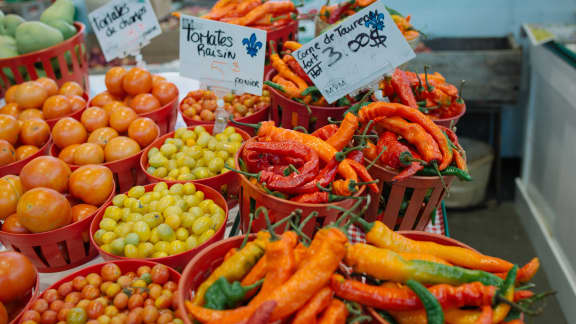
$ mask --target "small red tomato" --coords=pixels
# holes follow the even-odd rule
[[[118,310],[122,310],[126,308],[128,304],[129,299],[128,295],[123,292],[120,292],[114,297],[113,304]]]
[[[156,321],[160,315],[158,311],[155,306],[149,305],[144,307],[143,313],[142,315],[144,323],[156,323]]]
[[[66,321],[68,313],[73,307],[66,307],[69,305],[67,305],[61,309],[58,313],[57,317],[59,321]]]
[[[41,298],[37,300],[36,300],[32,306],[32,310],[36,311],[41,314],[42,313],[49,309],[49,304],[45,299]]]
[[[64,305],[64,301],[59,299],[54,301],[50,304],[50,309],[56,312],[58,312],[62,309]]]
[[[144,302],[144,299],[142,295],[138,294],[134,294],[129,298],[128,303],[128,308],[131,310],[135,308],[143,306]]]
[[[156,299],[155,302],[155,306],[159,309],[165,309],[170,307],[171,306],[171,302],[172,296],[161,295],[161,296]]]
[[[84,287],[82,290],[82,294],[83,298],[90,300],[92,300],[97,298],[100,296],[100,292],[99,289],[94,286],[89,284],[89,285],[84,286]]]
[[[168,269],[165,265],[158,264],[153,267],[151,271],[151,278],[153,282],[162,285],[166,283],[169,279],[170,278],[170,274]]]
[[[126,275],[123,275],[118,278],[117,283],[123,288],[130,287],[130,286],[132,283],[132,279]]]
[[[40,323],[43,324],[53,324],[57,323],[58,320],[57,315],[58,315],[55,311],[49,310],[48,310],[41,314],[41,319]]]
[[[172,281],[168,281],[168,282],[164,284],[163,288],[166,289],[167,289],[173,292],[177,290],[178,287],[176,283]]]
[[[87,314],[88,318],[92,319],[96,319],[100,316],[104,314],[104,311],[105,307],[100,302],[96,301],[91,301],[87,309]]]
[[[39,323],[41,319],[41,317],[40,313],[34,310],[29,310],[25,312],[22,317],[22,321],[25,321],[30,320]]]
[[[101,273],[103,280],[115,282],[122,274],[120,269],[119,266],[113,263],[109,263],[105,265],[101,268]]]
[[[144,302],[144,306],[152,305],[153,307],[154,303],[154,300],[151,298],[147,298]]]
[[[168,312],[163,312],[158,318],[156,323],[159,324],[167,324],[173,320],[173,316],[172,314]]]
[[[151,268],[148,266],[140,266],[137,270],[137,276],[140,277],[145,273],[149,273],[151,272]]]
[[[81,300],[81,293],[76,291],[69,293],[65,298],[65,302],[68,302],[75,305]]]
[[[72,292],[74,288],[72,282],[65,282],[58,288],[58,292],[61,298],[65,298],[68,294]]]
[[[151,298],[156,299],[162,294],[162,286],[161,286],[157,284],[153,283],[154,284],[150,284],[148,288],[149,288],[149,294]]]
[[[102,283],[102,278],[96,273],[91,273],[86,276],[86,279],[90,285],[92,285],[95,287],[99,287]]]
[[[83,276],[78,276],[74,278],[72,282],[73,282],[74,289],[77,291],[82,291],[82,290],[88,283],[85,277]]]
[[[58,291],[55,289],[49,289],[44,292],[43,297],[48,303],[51,303],[56,300],[60,298]]]

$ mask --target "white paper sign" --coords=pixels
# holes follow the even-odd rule
[[[148,0],[112,0],[103,6],[91,12],[88,16],[91,25],[94,30],[106,60],[110,61],[116,58],[121,58],[139,52],[140,48],[148,44],[150,40],[156,36],[161,34],[161,29],[156,16]]]
[[[198,79],[205,85],[225,88],[261,96],[266,48],[266,32],[262,30],[235,25],[189,16],[182,15],[180,22],[180,75]]]
[[[415,57],[415,54],[387,11],[383,1],[378,1],[350,17],[303,46],[293,54],[296,59],[329,103],[331,103],[377,79],[386,73],[393,71],[396,67]]]

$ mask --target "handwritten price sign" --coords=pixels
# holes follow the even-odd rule
[[[148,0],[112,0],[105,5],[91,12],[88,16],[90,23],[94,30],[101,47],[106,60],[110,61],[116,58],[120,58],[139,51],[139,49],[148,44],[151,39],[161,34],[161,29],[153,10]]]
[[[293,54],[296,59],[329,103],[331,103],[379,78],[384,74],[392,71],[396,67],[416,56],[387,11],[383,1],[378,1],[350,17],[303,46]]]
[[[262,91],[265,51],[266,53],[266,31],[240,26],[183,15],[180,22],[180,75],[198,79],[205,85],[230,89],[257,95],[261,95]]]

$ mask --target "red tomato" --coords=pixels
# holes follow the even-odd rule
[[[18,252],[5,251],[0,253],[0,302],[9,302],[20,298],[27,295],[27,294],[33,287],[36,281],[37,274],[36,270],[28,258]]]
[[[123,87],[123,80],[127,72],[123,67],[113,67],[106,73],[105,77],[105,81],[106,87],[109,93],[115,96],[120,97],[124,97],[125,93]]]
[[[152,88],[152,75],[147,71],[143,69],[135,67],[128,71],[122,80],[123,84],[123,88],[126,93],[133,96],[137,95],[141,93],[148,93]]]
[[[9,233],[18,234],[27,234],[32,233],[22,225],[18,220],[17,214],[12,214],[5,219],[3,224],[2,225],[1,230]]]
[[[56,145],[61,149],[73,144],[80,144],[85,142],[88,136],[85,127],[78,121],[70,117],[60,119],[53,127],[52,130],[52,135],[55,146]]]
[[[68,180],[71,173],[67,164],[61,160],[57,158],[49,156],[40,156],[27,163],[22,169],[20,175],[20,179],[25,190],[40,187],[50,188],[63,193],[68,189]]]
[[[71,209],[69,201],[61,194],[53,189],[45,188],[34,188],[23,194],[18,203],[17,211],[19,222],[30,231],[34,233],[44,232],[56,229],[63,226],[70,224],[72,219],[70,209]]]
[[[110,127],[105,127],[97,129],[95,131],[91,133],[87,141],[89,143],[94,143],[100,145],[103,149],[107,143],[113,138],[119,136],[118,132],[114,129]]]
[[[128,136],[136,141],[142,148],[147,146],[151,143],[158,137],[159,133],[159,129],[156,123],[152,119],[145,117],[140,117],[131,123],[128,129]]]
[[[143,93],[135,96],[130,102],[130,106],[136,113],[141,114],[148,113],[158,109],[161,107],[160,101],[153,95],[149,93]]]
[[[32,145],[38,147],[42,147],[48,140],[50,136],[50,128],[48,124],[43,120],[39,119],[30,119],[22,122],[22,126],[20,132],[20,142],[25,145]]]
[[[104,109],[97,107],[89,107],[82,113],[81,117],[81,121],[84,126],[88,132],[92,132],[97,129],[108,126],[108,113]]]
[[[80,146],[80,144],[73,144],[68,146],[61,150],[58,156],[58,158],[65,162],[69,164],[74,164],[74,155],[76,148]]]
[[[24,109],[37,108],[41,107],[43,102],[47,99],[48,93],[44,87],[40,84],[33,81],[28,81],[30,82],[25,82],[16,87],[13,100],[17,103],[20,109]],[[8,100],[7,100],[7,102],[13,102]]]
[[[47,98],[47,100],[43,103],[42,110],[44,117],[48,120],[54,119],[66,116],[72,113],[72,106],[69,98],[63,95],[54,95]]]
[[[39,148],[35,146],[31,145],[22,145],[16,149],[15,154],[16,160],[20,161],[21,160],[25,159],[33,155],[39,151]]]
[[[71,210],[72,216],[72,221],[75,222],[79,221],[93,215],[98,208],[95,206],[88,204],[79,204],[74,206],[73,206]]]
[[[73,81],[68,81],[63,84],[59,90],[59,94],[61,94],[67,96],[77,95],[78,96],[82,96],[84,92],[83,88],[77,83]]]
[[[99,164],[104,162],[104,152],[101,146],[97,144],[93,143],[84,143],[75,148],[74,153],[74,164],[76,165]]]
[[[162,285],[166,283],[169,279],[170,275],[169,271],[167,267],[163,265],[156,265],[152,268],[151,273],[151,278],[154,283]]]
[[[134,140],[128,137],[123,136],[119,136],[112,139],[106,144],[105,149],[105,158],[107,162],[115,161],[129,157],[138,153],[141,149],[138,143]]]
[[[17,119],[20,113],[18,106],[16,103],[8,103],[0,109],[0,114],[10,115],[11,116]]]
[[[20,130],[20,125],[17,119],[12,116],[0,114],[0,138],[9,142],[10,144],[15,145],[18,139]]]
[[[0,140],[0,166],[6,165],[12,163],[16,161],[16,153],[13,146],[8,141],[1,139]]]
[[[98,94],[91,99],[91,105],[98,107],[102,107],[107,104],[118,99],[107,91],[101,92],[103,93]]]
[[[87,165],[79,168],[72,173],[70,177],[69,186],[71,195],[91,205],[99,206],[106,201],[112,192],[114,187],[114,181],[112,172],[106,167],[98,165]]]
[[[128,107],[119,107],[111,112],[109,120],[110,127],[114,128],[116,130],[120,133],[126,132],[131,122],[138,118],[137,113],[132,109]]]
[[[163,82],[159,82],[154,85],[152,90],[152,94],[159,100],[161,105],[163,106],[171,102],[178,97],[178,89],[173,83],[164,81]]]
[[[58,93],[58,86],[55,80],[49,78],[43,77],[39,78],[34,81],[39,84],[47,91],[47,95],[50,96],[54,95]]]

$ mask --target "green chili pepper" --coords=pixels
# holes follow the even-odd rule
[[[405,17],[397,11],[391,8],[386,6],[386,9],[390,15],[394,15],[402,17]]]
[[[345,96],[346,97],[343,97],[339,99],[338,98],[337,105],[341,107],[350,105],[351,103],[349,99]]]
[[[454,166],[450,166],[445,169],[441,171],[441,175],[448,176],[456,176],[461,180],[468,181],[472,181],[472,178],[469,173],[465,171]],[[426,166],[416,174],[423,176],[438,176],[438,173],[434,167],[430,166]]]
[[[422,303],[425,309],[427,318],[427,324],[444,324],[444,316],[442,308],[440,304],[433,294],[420,283],[416,281],[412,280],[408,280],[406,284],[418,297]]]
[[[499,277],[487,272],[479,270],[472,270],[460,267],[445,265],[423,260],[407,260],[406,262],[409,268],[413,269],[413,279],[423,282],[430,283],[442,283],[455,284],[468,283],[476,281],[483,283],[485,285],[500,286],[503,281]]]
[[[266,80],[268,81],[264,81],[264,84],[269,86],[275,89],[285,93],[286,92],[283,86],[274,82],[270,81]]]
[[[502,297],[506,297],[505,296],[509,290],[514,288],[514,284],[516,279],[518,269],[518,265],[514,265],[510,270],[507,275],[505,279],[499,287],[499,288],[494,296],[495,300],[494,299],[494,303],[496,303],[498,298]]]
[[[350,107],[343,115],[346,115],[348,112],[358,115],[359,110],[365,106],[369,104],[369,103],[365,102],[372,96],[373,92],[374,91],[370,91],[365,94],[362,97],[358,102]]]
[[[308,95],[311,94],[317,93],[320,94],[320,92],[316,86],[309,86],[301,92],[301,94],[303,97]]]
[[[217,310],[221,310],[235,308],[244,298],[247,292],[257,287],[263,283],[263,279],[249,286],[241,286],[240,281],[234,281],[233,283],[229,283],[225,277],[219,277],[207,290],[205,296],[205,303],[203,307]]]

